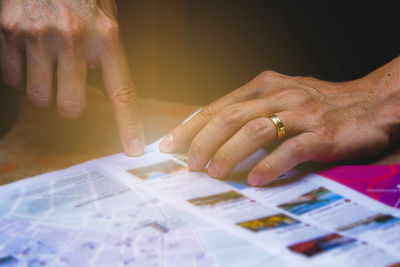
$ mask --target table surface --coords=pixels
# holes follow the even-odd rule
[[[99,90],[89,88],[87,107],[82,117],[76,120],[63,120],[58,114],[55,107],[44,109],[33,107],[23,96],[19,96],[20,110],[19,117],[14,126],[0,141],[0,185],[8,183],[47,172],[64,168],[93,159],[121,152],[122,148],[119,142],[119,138],[111,108],[107,99]],[[172,103],[158,100],[140,99],[140,110],[145,129],[145,138],[147,144],[155,141],[171,130],[193,112],[198,109],[198,106],[178,103]],[[368,164],[374,163],[379,164],[391,164],[400,162],[400,146],[397,144],[390,147],[384,154],[369,160]],[[306,169],[318,169],[327,165],[322,164],[308,163]]]
[[[23,96],[19,96],[20,112],[19,117],[14,126],[0,141],[0,185],[5,184],[35,175],[64,168],[93,159],[121,152],[122,150],[112,111],[107,99],[101,91],[94,89],[88,89],[88,102],[83,116],[76,120],[64,120],[58,114],[56,108],[42,109],[32,106]],[[145,138],[147,144],[155,141],[172,129],[198,108],[198,106],[147,99],[140,99],[141,116],[145,129]]]

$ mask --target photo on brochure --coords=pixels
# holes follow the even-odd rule
[[[237,225],[252,231],[254,232],[258,232],[266,230],[284,227],[298,224],[301,222],[297,220],[284,214],[280,213],[281,214],[277,214],[270,216],[264,217],[243,222],[237,223]]]
[[[189,199],[188,202],[196,206],[201,207],[211,207],[213,208],[220,205],[224,205],[240,201],[247,199],[245,196],[235,191],[231,190],[229,191],[217,194],[204,196],[199,198]]]
[[[300,196],[292,200],[282,204],[278,205],[278,207],[296,215],[301,215],[332,203],[341,199],[343,199],[343,197],[323,187],[318,188]]]
[[[133,175],[143,180],[158,178],[172,174],[180,172],[187,169],[186,167],[172,160],[167,160],[169,161],[166,161],[151,165],[133,169],[126,171]]]
[[[350,244],[357,240],[354,238],[346,237],[336,233],[333,233],[328,235],[298,243],[292,245],[288,247],[291,251],[301,254],[308,257],[312,257],[329,250]]]
[[[400,219],[391,215],[385,214],[377,214],[375,215],[348,225],[342,226],[336,229],[338,231],[344,231],[348,233],[354,234],[358,234],[371,230],[381,227],[387,226],[391,224],[391,223],[400,222]]]

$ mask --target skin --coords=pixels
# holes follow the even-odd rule
[[[127,154],[133,156],[142,154],[144,143],[142,126],[138,113],[137,99],[134,85],[131,78],[120,35],[116,18],[116,5],[115,0],[0,0],[0,62],[3,79],[10,87],[22,89],[26,87],[26,93],[31,102],[40,107],[49,107],[55,98],[60,115],[68,119],[74,119],[80,116],[84,110],[86,99],[86,82],[88,69],[100,68],[104,84],[114,112],[120,134],[122,146]]]
[[[185,123],[180,125],[165,137],[160,144],[160,150],[169,153],[188,150],[188,165],[191,170],[202,171],[210,160],[208,172],[214,178],[222,178],[228,174],[234,166],[262,147],[274,144],[278,146],[251,170],[248,176],[249,184],[255,186],[267,184],[300,163],[310,160],[323,161],[332,161],[359,158],[378,153],[384,149],[399,135],[400,115],[400,56],[392,61],[362,78],[346,82],[329,82],[307,77],[292,77],[269,71],[260,74],[254,80],[205,107],[195,116]],[[278,142],[276,137],[277,131],[271,120],[264,116],[275,113],[282,121],[286,130],[286,137]]]

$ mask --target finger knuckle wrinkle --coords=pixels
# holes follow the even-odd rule
[[[246,129],[247,127],[248,136],[251,138],[255,139],[263,137],[267,135],[269,126],[266,120],[266,119],[261,118],[250,121],[249,124],[248,122]]]
[[[232,156],[231,153],[230,153],[224,149],[221,149],[217,154],[215,157],[215,161],[222,163],[224,166],[224,164],[228,164],[232,160]]]
[[[118,105],[128,105],[135,104],[137,101],[136,93],[135,92],[133,83],[129,82],[127,82],[119,86],[115,93],[114,93],[112,98],[114,102]]]
[[[123,127],[126,132],[137,132],[137,130],[141,127],[141,123],[139,121],[135,120],[131,120],[133,119],[124,121],[123,126]]]
[[[176,139],[183,138],[189,133],[191,132],[191,127],[186,123],[181,124],[176,128],[173,130],[172,134]]]
[[[60,106],[62,108],[63,112],[72,117],[78,116],[81,112],[82,111],[82,107],[81,102],[77,99],[65,99],[61,101]]]
[[[207,120],[211,118],[216,114],[216,110],[213,104],[211,104],[203,108],[200,114],[203,118]]]
[[[239,123],[240,123],[240,117],[241,119],[240,113],[240,109],[236,106],[232,106],[226,108],[220,112],[221,119],[224,125],[229,128],[233,127]]]
[[[50,98],[47,94],[39,92],[30,92],[29,90],[28,95],[28,97],[31,101],[37,105],[42,106],[46,106],[50,104]]]
[[[199,154],[199,152],[201,152],[203,148],[203,144],[201,142],[194,140],[191,145],[190,147],[190,151],[194,154]]]

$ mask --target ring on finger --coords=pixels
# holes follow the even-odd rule
[[[281,140],[286,134],[285,127],[282,121],[277,115],[273,114],[271,115],[265,116],[273,122],[277,131],[276,139],[279,140]]]

